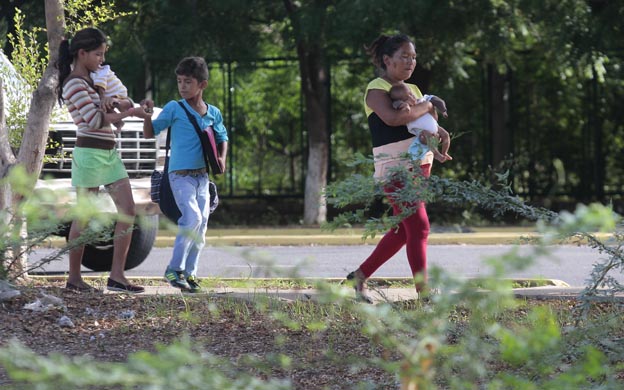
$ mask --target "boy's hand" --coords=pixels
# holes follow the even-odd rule
[[[217,161],[219,165],[223,172],[227,171],[226,170],[226,162],[225,157],[219,156],[217,157]]]
[[[146,113],[151,114],[153,113],[154,103],[151,99],[145,99],[140,102],[140,105]]]
[[[140,107],[133,107],[131,113],[132,116],[135,116],[145,120],[146,119],[151,118],[152,114],[145,111],[145,110],[142,106]]]

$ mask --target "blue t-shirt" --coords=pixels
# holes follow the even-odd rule
[[[163,108],[161,112],[156,119],[152,121],[155,136],[167,128],[171,127],[171,143],[170,148],[169,171],[173,171],[187,169],[196,169],[206,167],[200,140],[193,125],[189,120],[187,115],[177,101],[170,101]],[[214,130],[215,138],[217,144],[228,141],[227,131],[223,123],[223,119],[219,109],[211,105],[207,104],[208,110],[204,116],[200,116],[185,100],[181,100],[190,113],[194,116],[201,129],[212,126]]]

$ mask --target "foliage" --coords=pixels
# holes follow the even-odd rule
[[[507,186],[497,189],[474,182],[459,182],[432,177],[398,196],[407,201],[441,195],[447,202],[474,202],[486,205],[500,212],[516,212],[538,220],[537,228],[541,235],[524,255],[514,249],[500,258],[488,259],[488,274],[472,280],[462,280],[437,268],[430,270],[430,292],[422,294],[417,301],[368,305],[354,303],[347,287],[320,282],[315,286],[321,293],[318,306],[300,303],[286,306],[259,299],[255,309],[267,316],[261,322],[294,333],[309,332],[319,338],[331,329],[345,325],[345,319],[375,352],[364,358],[360,356],[350,364],[351,370],[361,371],[376,367],[397,378],[404,387],[470,389],[477,383],[488,388],[556,389],[561,388],[616,389],[621,387],[621,380],[615,375],[624,352],[618,340],[619,313],[594,318],[595,296],[606,294],[596,287],[608,285],[610,293],[623,291],[620,286],[612,284],[606,272],[594,272],[586,293],[580,296],[583,304],[565,312],[568,318],[559,319],[548,305],[527,310],[519,322],[515,313],[524,312],[523,303],[515,299],[506,274],[530,267],[534,258],[548,254],[554,239],[584,237],[601,250],[608,250],[613,268],[596,266],[602,271],[622,270],[622,234],[616,233],[612,243],[601,243],[591,232],[611,230],[620,228],[621,220],[610,208],[600,205],[579,206],[575,212],[556,213],[524,204],[511,194]],[[196,343],[186,340],[167,347],[160,347],[155,353],[141,352],[131,355],[125,363],[107,363],[60,356],[39,357],[17,345],[0,348],[0,360],[16,385],[29,384],[34,388],[118,386],[129,388],[177,388],[175,382],[189,387],[195,383],[210,384],[220,388],[254,387],[291,388],[291,383],[272,378],[275,371],[286,370],[298,356],[298,350],[276,356],[268,373],[263,359],[237,357],[236,363],[224,361],[192,346]],[[373,182],[359,192],[345,190],[358,183],[350,180],[345,187],[335,186],[335,202],[367,199],[366,191],[377,191]],[[255,312],[247,306],[235,304],[229,308],[248,329]],[[191,323],[196,320],[192,310],[184,313],[184,318]],[[344,363],[344,359],[329,347],[326,353]],[[277,349],[286,341],[276,336],[275,341]],[[367,382],[358,385],[374,387],[381,384]],[[354,329],[348,328],[348,334],[354,337]],[[505,184],[506,174],[499,177]],[[268,262],[262,259],[249,259],[253,261]],[[43,207],[32,207],[31,212]]]
[[[113,21],[131,14],[130,12],[122,12],[116,11],[116,0],[110,0],[98,1],[92,0],[65,0],[64,3],[66,27],[67,36],[71,36],[78,30],[88,27],[98,27],[109,21]]]
[[[45,41],[45,28],[38,26],[26,26],[26,17],[18,7],[13,22],[15,32],[7,34],[7,39],[12,48],[12,63],[16,73],[11,72],[9,68],[4,66],[0,68],[1,75],[19,90],[8,94],[7,125],[11,145],[15,150],[19,149],[23,133],[29,113],[31,96],[38,84],[49,62],[49,48]],[[66,32],[69,37],[76,31],[87,26],[98,26],[103,23],[128,15],[128,13],[114,11],[115,7],[114,1],[101,2],[93,0],[69,0],[64,2],[64,8],[67,15],[66,20]],[[53,113],[53,120],[60,118],[67,113],[58,106]]]
[[[310,37],[320,36],[320,14],[326,12],[323,53],[331,66],[331,180],[341,180],[353,173],[345,164],[357,153],[369,153],[370,139],[361,103],[366,82],[375,76],[362,47],[381,33],[405,32],[416,40],[419,64],[412,80],[425,92],[445,97],[451,116],[440,123],[453,134],[465,134],[452,145],[453,161],[436,167],[441,176],[467,180],[490,169],[502,169],[492,158],[492,151],[502,146],[494,144],[489,118],[494,108],[491,95],[490,74],[494,69],[505,77],[505,135],[509,149],[510,182],[518,196],[557,209],[569,207],[570,202],[610,201],[614,194],[614,207],[620,212],[622,164],[618,157],[624,137],[624,118],[616,103],[623,98],[622,58],[618,50],[623,34],[619,25],[624,9],[618,2],[576,0],[533,2],[513,0],[452,2],[443,4],[428,0],[417,0],[398,6],[391,2],[334,0],[322,3],[300,2],[301,28]],[[113,48],[106,56],[138,101],[150,90],[159,106],[177,97],[172,71],[182,55],[201,54],[211,63],[217,82],[211,82],[208,99],[227,113],[226,125],[245,134],[233,138],[230,165],[236,171],[227,186],[234,196],[298,194],[306,169],[298,160],[305,159],[305,129],[297,75],[266,92],[266,81],[296,74],[296,70],[267,70],[263,58],[295,58],[294,27],[286,16],[282,3],[262,0],[213,3],[184,0],[180,2],[133,0],[120,2],[112,16],[125,15],[101,25],[112,38]],[[252,115],[245,102],[256,97],[265,99]],[[75,16],[86,16],[87,4],[77,0]],[[290,169],[286,175],[269,168],[273,165]],[[256,123],[272,123],[256,135]],[[274,142],[271,150],[256,151],[258,145],[267,145]],[[360,165],[358,173],[368,173],[372,168]],[[258,179],[259,167],[268,167]],[[263,159],[255,164],[255,155]]]
[[[9,184],[16,198],[23,199],[11,208],[0,211],[0,217],[4,220],[13,222],[23,220],[28,221],[28,235],[23,234],[20,223],[12,223],[0,226],[0,280],[7,280],[12,281],[21,278],[45,264],[58,259],[65,255],[72,249],[78,246],[100,241],[110,239],[110,232],[109,227],[113,221],[111,215],[100,213],[102,199],[95,197],[84,196],[74,205],[67,208],[62,206],[70,197],[68,191],[37,189],[33,192],[35,178],[28,174],[23,167],[18,165],[11,170],[7,176],[0,181]],[[23,255],[28,254],[38,247],[45,244],[50,235],[59,235],[63,228],[63,224],[74,219],[88,227],[81,237],[38,261],[29,263],[26,269],[20,269],[20,259]]]
[[[347,287],[319,282],[315,287],[322,292],[318,303],[302,302],[288,303],[258,299],[252,304],[226,300],[214,301],[209,297],[195,299],[171,296],[142,314],[151,326],[135,326],[133,331],[145,332],[157,325],[156,318],[186,322],[192,330],[227,323],[228,333],[219,334],[219,338],[229,340],[242,331],[247,342],[255,331],[262,332],[262,346],[272,344],[260,329],[266,327],[275,338],[266,357],[236,354],[234,359],[219,358],[203,350],[216,341],[185,338],[168,346],[157,346],[155,352],[132,353],[124,363],[102,362],[82,357],[71,358],[56,354],[45,357],[34,354],[13,342],[0,349],[0,360],[16,388],[112,388],[155,389],[197,386],[223,388],[292,388],[293,382],[275,379],[289,373],[311,368],[319,348],[323,360],[330,359],[332,367],[345,366],[358,377],[363,378],[373,369],[382,369],[388,376],[351,382],[337,377],[333,383],[349,384],[354,388],[383,388],[391,386],[387,378],[396,378],[404,388],[443,389],[491,388],[558,389],[564,388],[617,389],[622,385],[620,364],[624,350],[618,341],[621,334],[621,307],[592,304],[593,310],[583,317],[569,303],[533,304],[515,299],[509,283],[503,278],[511,271],[529,268],[534,257],[549,251],[546,241],[536,243],[530,253],[523,255],[514,250],[501,258],[489,260],[488,274],[475,280],[463,280],[436,268],[431,270],[431,293],[414,301],[368,305],[355,303]],[[573,214],[554,218],[565,222],[539,227],[542,234],[552,231],[565,236],[574,227],[611,228],[617,217],[600,206],[590,206]],[[290,345],[289,339],[308,334],[313,344]],[[345,344],[334,339],[351,340]],[[219,351],[229,349],[220,344]]]
[[[274,379],[264,380],[238,370],[228,361],[195,349],[190,340],[186,339],[168,346],[160,346],[156,353],[139,352],[130,356],[127,362],[119,363],[108,362],[100,363],[85,357],[68,358],[58,354],[48,357],[40,357],[16,343],[11,343],[7,348],[0,350],[0,360],[12,361],[7,367],[17,381],[31,383],[33,389],[45,390],[68,386],[75,389],[112,388],[118,386],[125,389],[133,389],[140,388],[156,390],[161,389],[181,390],[191,388],[226,389],[289,389],[287,381]]]
[[[433,175],[428,179],[416,176],[402,166],[390,173],[393,181],[398,180],[404,184],[398,190],[384,182],[374,181],[370,176],[354,175],[346,180],[328,185],[326,193],[328,203],[342,210],[334,220],[324,226],[329,229],[356,224],[365,224],[364,237],[373,236],[377,233],[396,227],[400,220],[414,212],[413,208],[404,207],[400,215],[391,215],[391,209],[387,208],[381,217],[370,217],[368,211],[375,200],[388,195],[383,188],[400,203],[407,205],[419,201],[429,202],[434,201],[453,206],[477,206],[492,213],[496,219],[511,213],[536,222],[538,227],[544,234],[544,244],[551,244],[555,239],[560,240],[566,239],[587,242],[592,247],[608,256],[600,263],[594,265],[591,282],[583,293],[585,299],[624,290],[623,286],[609,274],[617,270],[624,271],[624,257],[621,238],[622,218],[609,207],[598,204],[579,205],[574,214],[563,210],[560,214],[544,208],[531,206],[512,193],[512,187],[509,182],[509,172],[496,175],[498,181],[492,184],[484,184],[478,180],[465,181],[443,178]],[[612,242],[603,242],[594,235],[594,231],[604,231],[615,232]],[[371,164],[370,159],[360,155],[353,165]],[[609,287],[608,293],[598,288]]]

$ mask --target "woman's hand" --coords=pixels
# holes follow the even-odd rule
[[[106,112],[111,112],[115,107],[119,105],[118,99],[111,97],[102,97],[100,101],[100,108]]]

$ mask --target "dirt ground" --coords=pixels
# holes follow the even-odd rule
[[[362,358],[370,358],[374,349],[368,341],[353,327],[343,325],[351,320],[347,318],[339,327],[329,327],[325,330],[310,332],[304,328],[294,329],[278,323],[264,311],[256,309],[252,303],[242,301],[228,302],[221,298],[203,294],[197,297],[179,296],[160,296],[78,293],[59,288],[63,285],[59,281],[55,286],[23,289],[21,296],[0,304],[0,346],[11,339],[15,339],[42,356],[55,351],[70,356],[89,355],[99,361],[124,362],[131,353],[143,350],[154,351],[157,344],[169,344],[188,335],[197,349],[237,362],[245,355],[262,356],[279,353],[291,356],[292,364],[288,369],[276,368],[271,374],[274,378],[290,378],[295,389],[335,389],[352,388],[363,381],[375,384],[375,389],[396,388],[395,378],[376,367],[358,373],[352,366]],[[29,310],[26,306],[46,301],[42,294],[58,297],[63,301],[44,311]],[[62,316],[69,318],[75,326],[63,327],[58,324]],[[9,383],[6,372],[0,367],[0,385]],[[214,310],[215,304],[219,308],[217,316]]]

